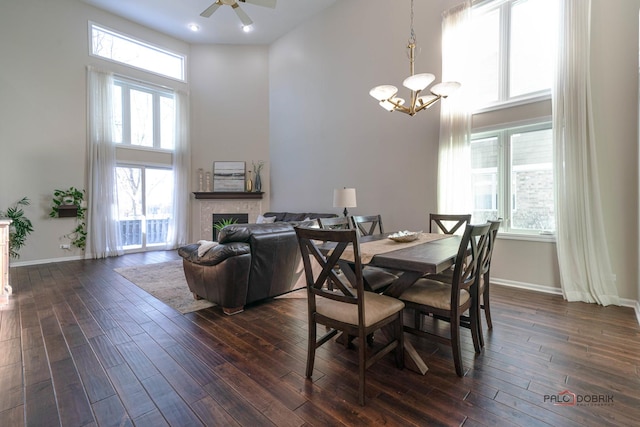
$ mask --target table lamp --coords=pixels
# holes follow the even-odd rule
[[[344,216],[348,216],[348,212],[347,208],[352,207],[357,207],[356,200],[356,188],[346,188],[341,189],[334,189],[333,200],[333,207],[345,207],[343,212]]]

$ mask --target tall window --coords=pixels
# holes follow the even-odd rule
[[[504,218],[501,231],[522,234],[544,234],[555,231],[553,176],[553,156],[550,102],[553,66],[556,0],[494,0],[480,3],[472,10],[472,44],[473,60],[476,65],[469,87],[474,110],[474,122],[483,122],[482,130],[473,130],[471,148],[473,212],[473,222],[480,222],[498,217]]]
[[[114,141],[126,150],[117,152],[118,163],[117,168],[118,218],[121,241],[125,250],[134,251],[164,247],[168,242],[168,232],[173,213],[174,171],[172,170],[170,153],[175,147],[175,106],[174,95],[164,89],[132,81],[120,77],[115,79],[113,95],[114,109]]]

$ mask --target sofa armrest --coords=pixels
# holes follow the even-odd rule
[[[198,256],[198,244],[192,244],[178,248],[178,254],[183,258],[195,264],[211,266],[219,264],[229,258],[232,257],[251,253],[251,249],[248,243],[236,242],[231,242],[233,243],[220,244],[212,248],[201,257]]]

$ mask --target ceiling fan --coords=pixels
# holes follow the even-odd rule
[[[243,25],[248,26],[252,24],[253,22],[245,12],[239,6],[238,2],[247,3],[270,8],[275,8],[277,0],[218,0],[201,13],[200,16],[209,18],[219,7],[224,5],[231,6],[243,24]]]

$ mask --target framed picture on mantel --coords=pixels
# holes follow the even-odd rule
[[[213,192],[241,192],[245,191],[245,162],[237,161],[216,161],[213,165]]]

